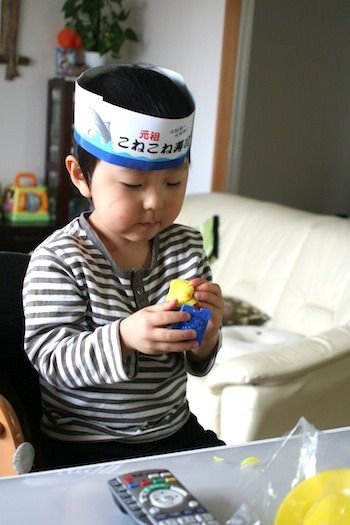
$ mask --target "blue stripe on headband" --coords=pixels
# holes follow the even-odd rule
[[[189,150],[184,154],[172,160],[162,158],[153,161],[146,158],[142,159],[133,157],[128,155],[120,155],[115,152],[111,153],[96,146],[84,138],[75,130],[74,133],[74,137],[77,143],[85,150],[99,159],[109,163],[126,167],[133,169],[144,170],[159,170],[173,168],[180,166],[184,163],[189,154]]]

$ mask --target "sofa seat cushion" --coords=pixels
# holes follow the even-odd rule
[[[305,337],[299,334],[283,330],[274,329],[267,326],[240,326],[228,326],[222,327],[222,346],[216,358],[216,363],[220,364],[233,358],[251,353],[263,351],[269,348],[297,341]]]

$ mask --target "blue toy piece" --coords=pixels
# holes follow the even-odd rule
[[[191,314],[191,319],[187,321],[175,323],[172,326],[173,329],[180,329],[184,330],[193,329],[195,330],[197,334],[195,339],[198,341],[199,346],[201,345],[207,325],[209,321],[212,312],[210,310],[202,308],[198,310],[193,307],[194,306],[183,305],[180,310],[188,312]]]

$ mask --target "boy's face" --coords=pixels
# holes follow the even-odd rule
[[[136,170],[115,165],[102,161],[98,161],[91,180],[91,192],[94,208],[89,220],[96,230],[116,242],[125,240],[135,242],[149,241],[160,231],[172,224],[180,212],[184,199],[188,175],[188,162],[177,168],[152,171],[146,171]]]

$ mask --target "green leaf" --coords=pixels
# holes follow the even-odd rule
[[[130,9],[127,13],[123,8],[119,13],[118,16],[119,21],[123,22],[124,21],[127,19],[130,13]]]
[[[127,40],[138,42],[138,38],[135,32],[131,27],[125,29],[125,36]]]
[[[76,30],[82,40],[83,47],[87,50],[96,50],[103,54],[111,51],[114,56],[119,56],[120,49],[126,40],[138,41],[138,37],[132,28],[124,29],[121,24],[129,17],[130,11],[123,8],[123,4],[124,0],[65,0],[62,8],[66,21],[66,26]]]

